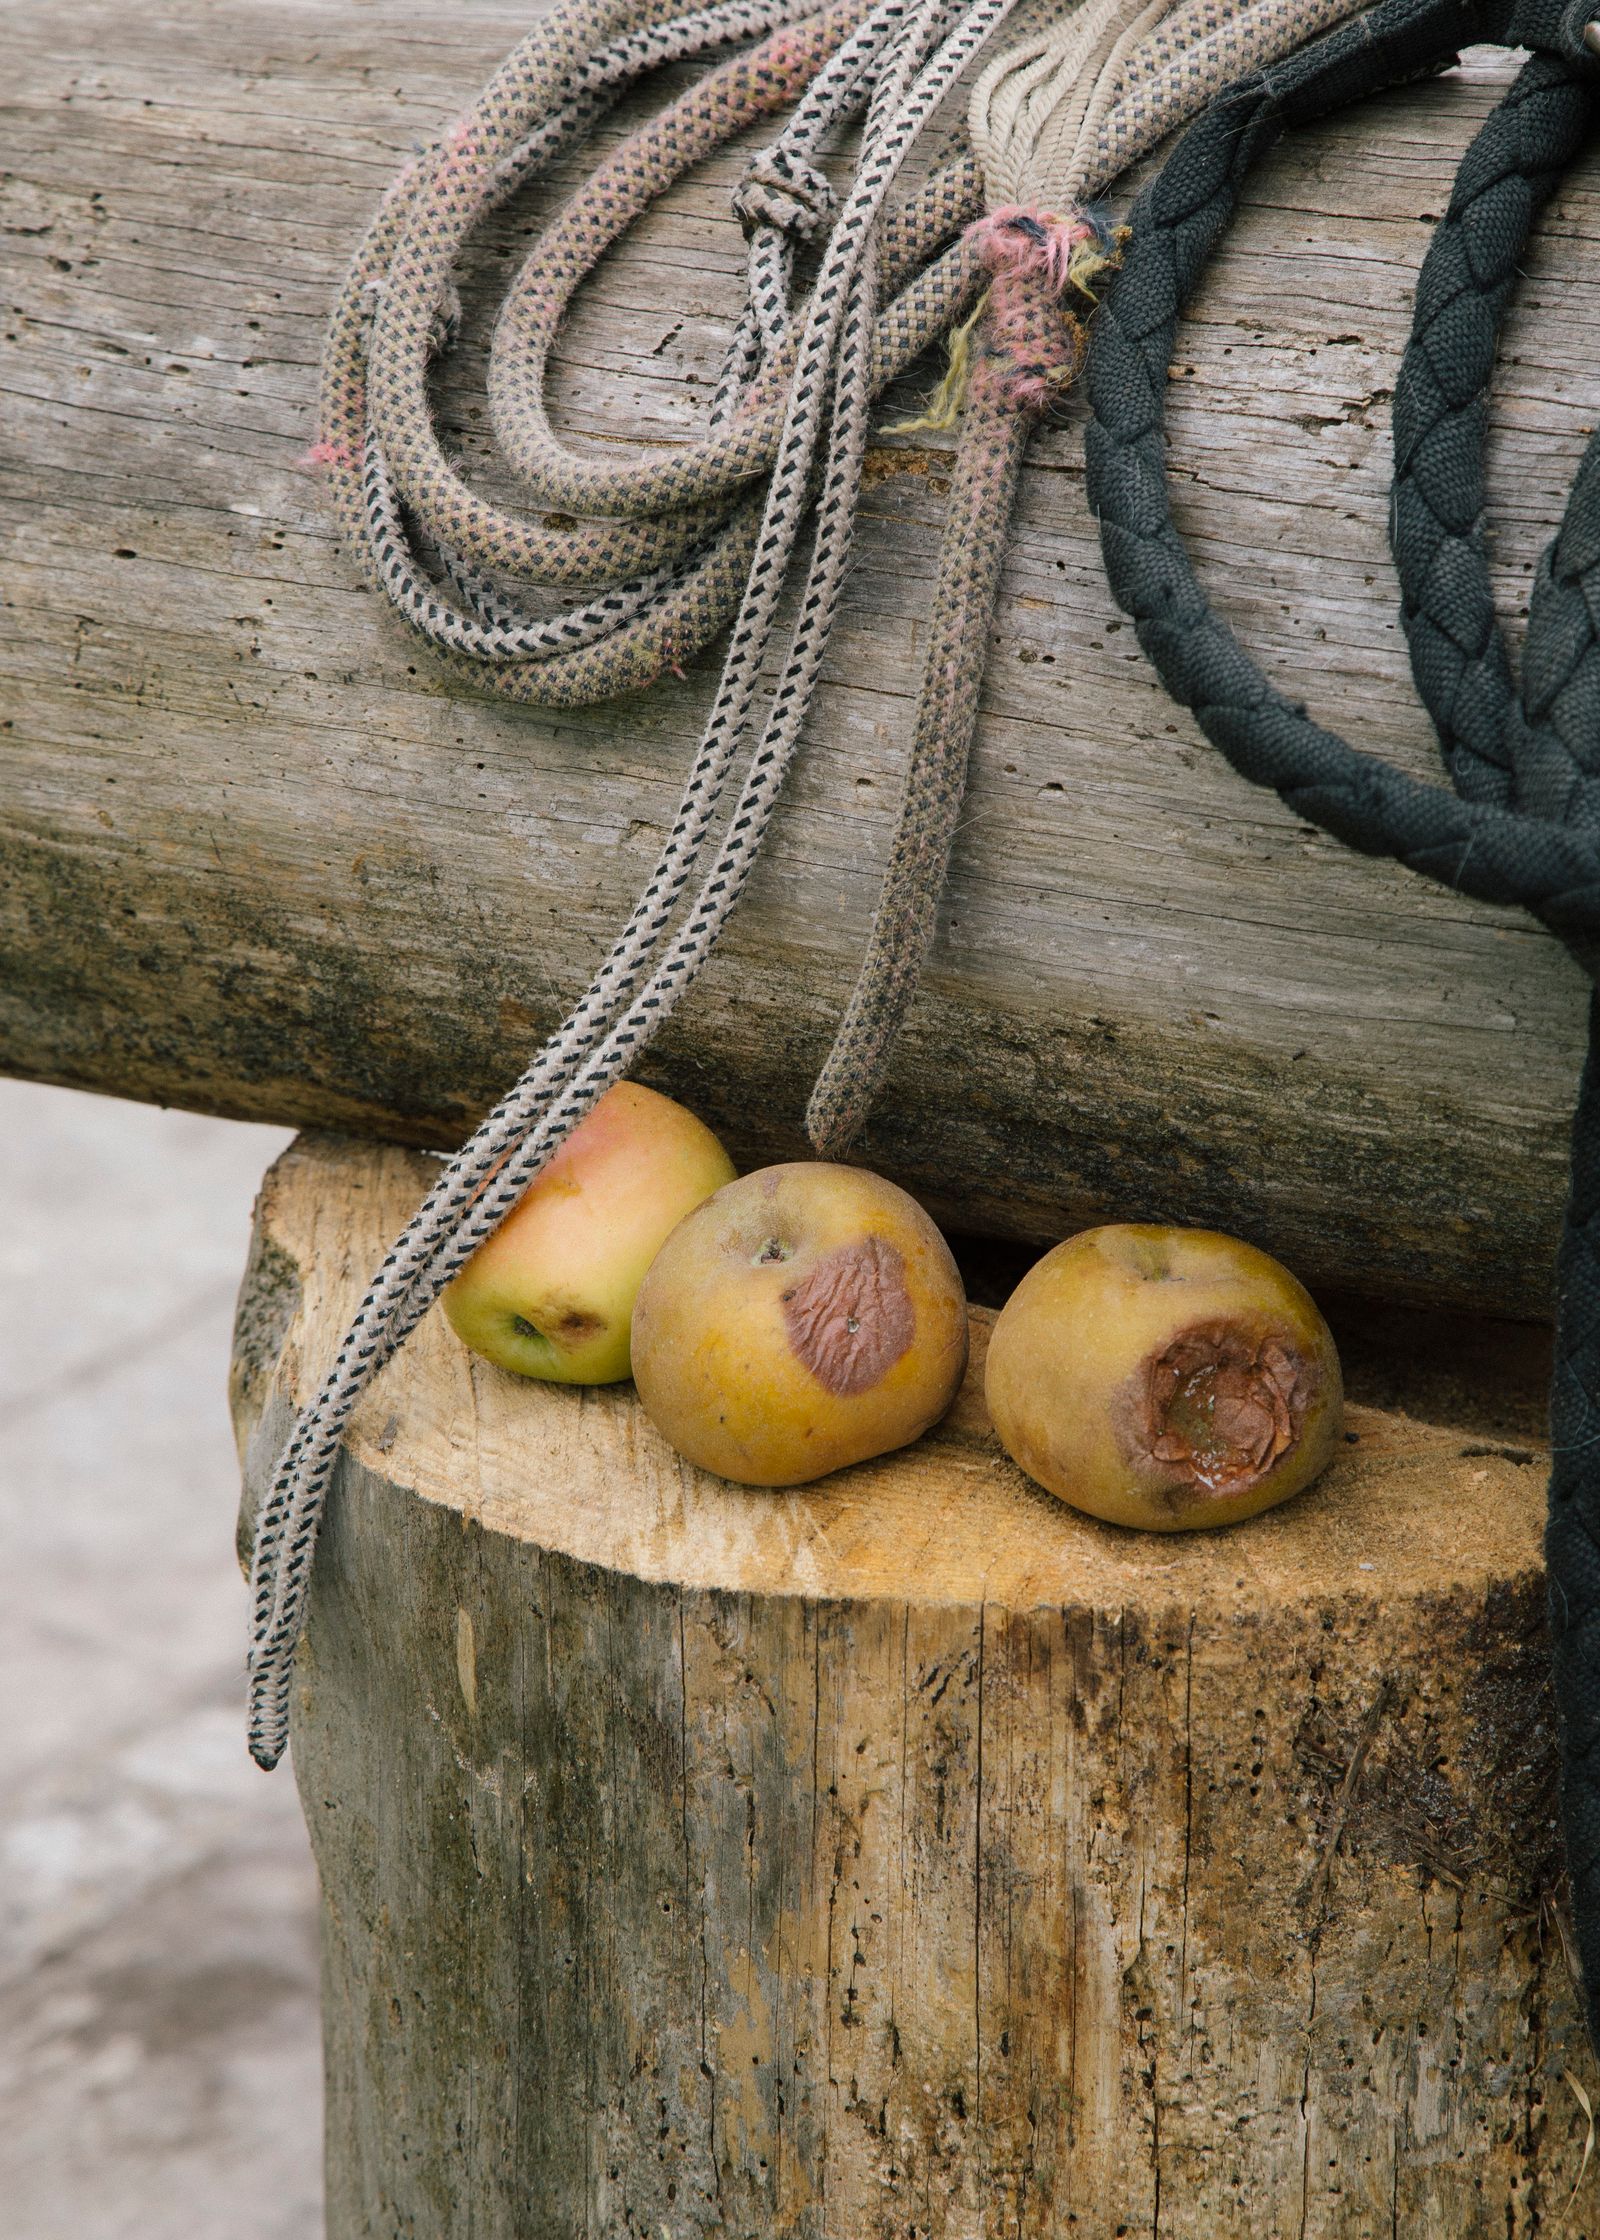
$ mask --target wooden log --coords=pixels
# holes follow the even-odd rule
[[[352,1426],[318,1560],[294,1697],[294,1761],[323,1882],[330,2240],[563,2240],[585,2235],[1090,2240],[1157,2231],[1167,2240],[1487,2240],[1556,2229],[1585,2151],[1579,2089],[1600,2094],[1562,1954],[1539,1550],[1543,1467],[1516,1378],[1461,1374],[1464,1344],[1433,1360],[1386,1333],[1345,1331],[1353,1402],[1346,1455],[1309,1494],[1245,1528],[1175,1540],[1118,1533],[1035,1490],[999,1453],[974,1383],[922,1445],[793,1494],[749,1493],[679,1464],[622,1388],[583,1394],[531,1386],[471,1360],[434,1315],[372,1390]],[[278,1442],[387,1235],[424,1186],[418,1154],[304,1139],[268,1177],[242,1297],[236,1367],[248,1521]]]
[[[4,597],[0,610],[0,1063],[13,1071],[238,1114],[450,1142],[509,1080],[591,971],[657,851],[713,684],[712,658],[632,702],[554,717],[487,704],[443,683],[425,651],[359,587],[297,458],[313,432],[315,368],[334,279],[395,166],[469,97],[526,24],[524,6],[340,0],[178,0],[157,15],[96,0],[18,0],[8,9],[0,247],[11,309],[0,338]],[[1233,776],[1163,696],[1109,600],[1082,494],[1080,428],[1070,423],[1037,442],[1021,506],[941,940],[864,1152],[963,1228],[1043,1239],[1106,1212],[1179,1217],[1243,1229],[1317,1280],[1540,1313],[1546,1307],[1584,1005],[1579,973],[1541,930],[1346,853]],[[1500,89],[1504,61],[1331,118],[1264,166],[1182,346],[1173,434],[1184,516],[1210,586],[1276,677],[1364,742],[1425,773],[1436,759],[1407,677],[1384,541],[1388,400],[1416,269],[1461,150]],[[902,764],[948,456],[935,441],[886,437],[874,451],[858,562],[806,755],[763,868],[714,966],[649,1063],[752,1156],[794,1152],[806,1090],[854,976]],[[699,423],[741,256],[727,201],[737,150],[676,191],[580,300],[557,362],[557,410],[577,440],[676,443]],[[1592,419],[1600,327],[1600,175],[1590,159],[1556,193],[1511,318],[1495,419],[1491,540],[1502,607],[1515,615]],[[485,311],[528,227],[577,176],[572,166],[487,235],[446,415],[448,441],[474,462],[487,453],[481,382]]]

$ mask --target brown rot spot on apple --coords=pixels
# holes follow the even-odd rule
[[[1086,1231],[1054,1248],[1025,1275],[993,1328],[984,1385],[997,1434],[1015,1461],[1058,1497],[1111,1523],[1143,1530],[1184,1531],[1237,1523],[1307,1488],[1331,1461],[1341,1425],[1342,1384],[1335,1342],[1311,1298],[1285,1268],[1245,1242],[1208,1231],[1129,1223]]]
[[[525,1316],[514,1313],[510,1319],[512,1331],[519,1340],[548,1350],[557,1347],[575,1349],[599,1335],[605,1326],[602,1316],[571,1307],[560,1314],[546,1317],[548,1327],[542,1327]]]
[[[1170,1470],[1177,1488],[1199,1487],[1212,1494],[1241,1494],[1260,1481],[1299,1438],[1316,1380],[1310,1364],[1276,1333],[1262,1333],[1234,1323],[1215,1322],[1186,1329],[1145,1363],[1134,1435],[1145,1456]]]
[[[880,1235],[870,1235],[830,1253],[781,1297],[788,1339],[794,1354],[828,1391],[838,1397],[853,1397],[869,1389],[907,1352],[915,1337],[916,1315],[906,1284],[902,1255]]]

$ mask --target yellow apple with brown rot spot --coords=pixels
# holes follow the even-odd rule
[[[1218,1526],[1245,1519],[1302,1490],[1328,1465],[1340,1439],[1343,1383],[1332,1335],[1308,1293],[1280,1263],[1240,1240],[1200,1229],[1117,1224],[1086,1231],[1048,1252],[1019,1283],[994,1326],[986,1366],[986,1397],[996,1431],[1014,1461],[1065,1502],[1116,1524],[1163,1532]]]
[[[443,1294],[444,1312],[455,1331],[470,1348],[502,1368],[543,1380],[580,1384],[611,1383],[630,1376],[630,1321],[639,1284],[663,1242],[685,1215],[734,1177],[736,1170],[715,1135],[680,1103],[642,1086],[624,1081],[606,1092],[542,1171],[500,1226],[474,1254]]]
[[[949,1249],[930,1217],[898,1186],[861,1169],[822,1162],[767,1167],[726,1186],[683,1221],[667,1241],[641,1285],[632,1323],[634,1372],[641,1402],[667,1440],[689,1461],[738,1483],[791,1487],[911,1442],[944,1413],[961,1384],[969,1333],[963,1286]]]

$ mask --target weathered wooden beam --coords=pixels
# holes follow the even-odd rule
[[[677,1461],[623,1387],[588,1393],[531,1385],[471,1359],[434,1314],[375,1385],[352,1422],[317,1563],[294,1695],[294,1762],[322,1880],[330,2240],[535,2240],[630,2233],[778,2240],[1167,2235],[1172,2240],[1432,2240],[1554,2229],[1580,2175],[1594,2071],[1562,1950],[1540,1543],[1543,1461],[1506,1368],[1454,1394],[1390,1335],[1376,1408],[1371,1359],[1351,1346],[1350,1444],[1316,1488],[1233,1532],[1141,1537],[1081,1517],[1032,1487],[998,1450],[974,1376],[947,1421],[919,1445],[788,1494],[733,1488]],[[366,1268],[426,1183],[415,1153],[329,1141],[299,1144],[267,1179],[235,1355],[248,1511],[360,1293]]]
[[[220,1111],[450,1141],[511,1078],[592,969],[667,826],[715,672],[709,659],[638,700],[551,718],[463,695],[357,583],[304,472],[321,330],[339,267],[399,160],[463,103],[526,24],[524,7],[177,2],[157,15],[87,0],[9,9],[4,109],[0,684],[0,1063],[11,1070]],[[936,956],[864,1152],[961,1226],[1045,1238],[1096,1212],[1172,1215],[1245,1229],[1318,1281],[1543,1310],[1584,1008],[1579,973],[1542,931],[1347,854],[1234,777],[1162,695],[1107,596],[1070,423],[1036,444],[990,659],[974,779]],[[1494,96],[1493,71],[1404,92],[1304,135],[1264,169],[1182,347],[1173,438],[1185,513],[1210,585],[1275,676],[1352,734],[1422,772],[1436,759],[1407,680],[1384,541],[1388,400],[1415,271],[1460,151]],[[935,444],[893,438],[875,450],[859,557],[808,749],[757,882],[711,971],[649,1064],[752,1154],[794,1150],[807,1086],[854,975],[904,753],[947,458]],[[559,416],[581,438],[674,442],[695,427],[735,286],[730,157],[676,192],[579,302],[557,367]],[[1600,333],[1600,182],[1592,160],[1556,195],[1509,326],[1492,467],[1494,556],[1503,608],[1514,615],[1592,418]],[[548,197],[497,226],[446,415],[462,452],[485,452],[481,303]]]

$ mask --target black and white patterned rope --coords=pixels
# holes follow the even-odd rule
[[[1009,13],[1016,0],[971,0],[929,60],[922,55],[945,15],[945,0],[927,0],[895,41],[889,68],[871,101],[856,177],[833,226],[807,309],[789,400],[747,584],[714,708],[661,863],[591,989],[513,1089],[448,1167],[385,1260],[317,1394],[298,1421],[257,1520],[252,1557],[249,1743],[258,1764],[274,1766],[287,1743],[292,1660],[301,1629],[321,1513],[345,1428],[363,1391],[458,1269],[511,1208],[548,1157],[669,1017],[742,890],[794,750],[846,567],[865,440],[876,288],[872,236],[885,199],[920,133],[971,57]],[[811,562],[784,667],[713,864],[660,964],[655,961],[695,873],[737,750],[748,729],[830,407],[832,448],[822,478]]]

